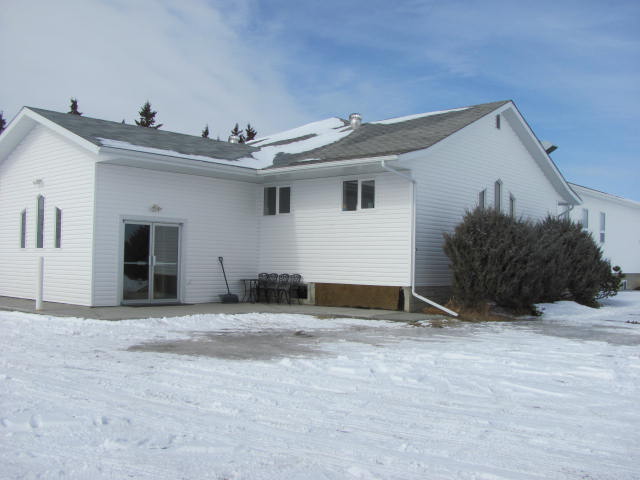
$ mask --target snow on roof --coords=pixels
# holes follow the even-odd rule
[[[344,121],[336,117],[333,117],[310,123],[272,135],[255,139],[247,144],[256,147],[264,146],[278,142],[288,141],[311,135],[316,136],[320,136],[336,129],[340,129],[346,126]]]
[[[379,121],[371,122],[369,123],[387,125],[392,124],[399,123],[420,118],[442,114],[454,112],[463,111],[468,109],[471,107],[465,107],[459,108],[446,110],[427,112],[423,113],[410,115],[401,117],[397,117]]]
[[[164,155],[191,160],[202,161],[212,163],[228,165],[251,168],[258,168],[255,158],[246,157],[236,160],[230,160],[220,159],[202,155],[185,154],[171,150],[147,147],[136,145],[127,142],[97,137],[101,144],[106,147],[116,148],[145,153]]]
[[[353,130],[345,124],[343,120],[335,117],[312,123],[251,142],[251,146],[260,148],[260,151],[252,152],[252,157],[258,160],[259,168],[263,168],[272,165],[277,154],[294,154],[308,151],[334,143],[349,135]]]

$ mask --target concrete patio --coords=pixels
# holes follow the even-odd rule
[[[50,302],[43,302],[43,308],[39,311],[35,311],[35,300],[6,297],[0,297],[0,310],[11,311],[16,311],[46,315],[111,320],[186,316],[198,314],[237,314],[258,312],[263,313],[271,313],[304,314],[325,317],[343,317],[398,321],[415,321],[433,319],[434,315],[396,311],[345,307],[331,307],[307,305],[270,304],[262,303],[246,303],[228,304],[216,303],[172,305],[90,307]]]

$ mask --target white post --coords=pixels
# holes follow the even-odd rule
[[[44,256],[40,256],[38,259],[37,273],[36,296],[36,302],[35,309],[38,311],[42,309],[42,304],[44,281]]]

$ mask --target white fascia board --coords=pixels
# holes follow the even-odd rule
[[[580,197],[572,189],[555,164],[544,149],[541,143],[522,116],[513,102],[509,101],[502,106],[495,109],[429,147],[399,155],[400,162],[415,160],[423,157],[426,152],[432,153],[453,140],[463,132],[477,122],[491,115],[501,114],[505,117],[530,153],[559,193],[571,204],[577,205],[582,203]]]
[[[301,164],[290,166],[259,170],[259,175],[266,175],[278,173],[288,173],[294,171],[303,171],[321,169],[326,169],[338,167],[344,167],[356,165],[380,163],[382,160],[387,161],[397,160],[398,156],[396,155],[386,155],[388,156],[370,157],[346,160],[311,162],[307,164]]]
[[[187,159],[175,156],[129,150],[113,147],[103,147],[99,148],[99,163],[116,165],[194,175],[227,178],[255,183],[259,183],[257,171],[251,168],[221,164],[202,160]]]
[[[84,148],[97,155],[100,147],[62,127],[54,122],[38,114],[27,107],[23,107],[23,111],[25,115],[53,131]]]
[[[37,124],[37,122],[31,118],[27,117],[23,108],[14,118],[0,135],[0,161],[3,161],[5,158]]]
[[[538,164],[548,178],[569,204],[577,205],[582,203],[581,199],[571,187],[542,145],[541,141],[537,137],[527,122],[513,102],[509,103],[497,110],[510,124],[524,145],[538,163]]]
[[[578,194],[586,197],[590,196],[604,201],[607,201],[621,205],[632,208],[640,209],[640,202],[629,199],[604,192],[603,192],[579,185],[570,183],[569,184]]]
[[[370,157],[347,160],[327,161],[269,169],[259,170],[258,174],[262,179],[262,183],[267,183],[281,181],[288,181],[318,178],[324,178],[345,176],[352,175],[362,175],[376,173],[381,173],[385,171],[381,166],[382,161],[389,162],[397,162],[397,155],[391,155],[389,156]]]

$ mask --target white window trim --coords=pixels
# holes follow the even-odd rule
[[[493,204],[494,208],[497,212],[501,212],[503,203],[503,183],[501,179],[499,179],[494,182],[494,200]]]
[[[293,203],[293,194],[294,190],[292,185],[288,184],[282,185],[262,185],[262,217],[275,217],[281,215],[290,215],[294,212]],[[275,214],[269,215],[264,213],[264,191],[268,188],[276,188],[276,197]],[[288,213],[280,213],[280,188],[290,188],[290,207]]]
[[[478,193],[478,205],[481,209],[486,210],[487,206],[487,197],[486,192],[487,194],[487,189],[485,188]]]
[[[361,177],[353,176],[355,177],[344,177],[339,180],[339,207],[340,213],[348,214],[352,214],[359,212],[375,211],[379,207],[378,200],[378,178],[369,176]],[[344,193],[343,186],[345,181],[358,181],[358,186],[356,208],[355,210],[343,210],[343,197]],[[361,208],[362,183],[367,181],[374,181],[374,208]]]
[[[589,226],[589,209],[585,208],[582,208],[581,217],[580,222],[583,229],[588,230]]]
[[[509,192],[509,214],[514,220],[517,216],[517,203],[515,195],[511,192]]]

